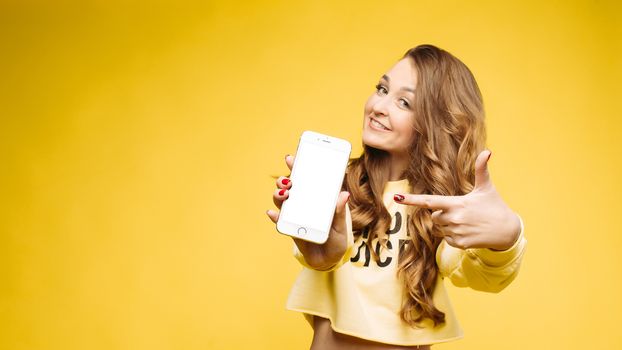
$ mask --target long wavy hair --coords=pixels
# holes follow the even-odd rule
[[[486,135],[482,96],[472,73],[465,64],[448,52],[432,45],[420,45],[408,50],[401,58],[408,58],[416,70],[418,78],[415,91],[413,129],[415,134],[413,142],[409,147],[410,162],[402,177],[408,179],[411,185],[411,193],[442,195],[465,195],[474,188],[474,163],[479,153],[485,149]],[[400,314],[401,319],[412,327],[421,328],[420,322],[427,318],[433,321],[434,326],[445,322],[445,313],[435,307],[432,297],[439,273],[436,261],[436,251],[442,240],[439,227],[431,221],[432,210],[409,205],[409,219],[407,224],[410,240],[399,253],[397,274],[404,286],[404,296]],[[359,158],[350,158],[342,189],[350,192],[349,204],[355,238],[367,231],[368,236],[366,243],[375,260],[379,261],[379,256],[371,245],[375,238],[386,250],[387,234],[391,221],[391,217],[382,201],[382,192],[388,180],[389,156],[387,152],[363,144],[363,153]]]

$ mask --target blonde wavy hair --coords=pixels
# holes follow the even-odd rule
[[[420,45],[408,50],[402,58],[409,58],[417,72],[418,78],[415,91],[413,128],[415,135],[414,140],[409,147],[410,163],[402,177],[409,180],[412,193],[440,195],[465,195],[474,188],[474,166],[476,157],[485,148],[486,134],[482,96],[474,76],[465,64],[448,52],[432,45]],[[407,224],[410,240],[399,252],[397,275],[404,285],[404,297],[400,314],[401,319],[412,327],[421,328],[420,322],[427,318],[433,321],[434,326],[445,322],[445,314],[435,307],[432,297],[439,273],[436,263],[436,251],[442,240],[439,227],[431,221],[431,209],[409,206],[409,219]],[[391,218],[382,201],[383,188],[388,180],[388,152],[363,145],[364,150],[360,157],[350,159],[342,188],[351,194],[349,202],[355,238],[367,231],[368,237],[366,243],[375,260],[379,262],[379,256],[371,244],[376,237],[385,250]]]

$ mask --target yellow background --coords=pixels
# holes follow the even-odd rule
[[[620,220],[622,120],[621,7],[617,1],[352,1],[238,1],[43,1],[2,1],[0,9],[0,349],[305,349],[313,334],[301,315],[284,309],[287,293],[301,267],[291,255],[291,239],[278,234],[264,212],[272,207],[273,176],[287,173],[283,157],[294,152],[301,131],[309,129],[345,138],[353,142],[353,155],[360,154],[363,105],[378,79],[409,48],[427,42],[448,50],[469,65],[480,85],[486,105],[491,178],[506,201],[525,220],[528,248],[519,277],[499,295],[447,286],[467,338],[433,347],[440,349],[618,349],[622,347],[622,265]]]

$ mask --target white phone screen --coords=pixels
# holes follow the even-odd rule
[[[343,179],[349,153],[318,145],[308,142],[302,141],[296,155],[294,171],[292,175],[292,186],[288,200],[288,209],[285,220],[305,227],[327,232],[330,227],[336,203],[335,199],[339,192]]]

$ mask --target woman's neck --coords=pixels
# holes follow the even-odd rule
[[[389,176],[388,181],[397,181],[402,179],[405,171],[408,167],[409,162],[409,158],[407,154],[391,154],[390,159]]]

